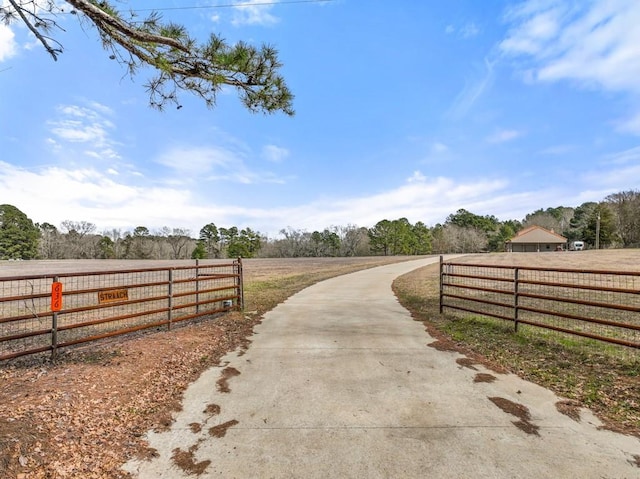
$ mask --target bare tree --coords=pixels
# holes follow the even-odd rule
[[[161,230],[161,235],[171,247],[172,255],[172,259],[181,259],[188,258],[192,248],[188,248],[188,244],[194,244],[195,242],[190,236],[190,232],[188,229],[176,228],[171,229],[167,227],[163,227]]]
[[[624,247],[636,247],[640,246],[640,191],[634,190],[624,191],[607,196],[605,200],[610,205],[611,209],[615,215],[615,220],[618,233]]]
[[[64,220],[61,224],[61,229],[64,234],[63,238],[64,250],[64,255],[66,258],[85,259],[94,258],[96,253],[96,247],[100,237],[93,234],[96,230],[96,225],[87,221],[80,221]]]

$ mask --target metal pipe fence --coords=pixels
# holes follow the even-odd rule
[[[50,351],[54,358],[60,348],[105,338],[153,328],[171,329],[175,323],[243,308],[243,278],[242,263],[239,259],[228,263],[200,264],[197,260],[194,265],[173,267],[4,277],[0,277],[0,361]]]
[[[441,257],[440,266],[440,313],[446,309],[496,318],[511,322],[516,330],[520,324],[632,348],[640,350],[640,272],[567,269],[444,262]]]

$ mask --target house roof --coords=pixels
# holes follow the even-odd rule
[[[567,242],[567,238],[539,226],[531,226],[518,232],[511,240],[507,241],[509,243],[533,243],[538,244],[542,243],[551,244],[558,244]]]

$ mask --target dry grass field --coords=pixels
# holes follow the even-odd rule
[[[365,268],[411,259],[407,257],[284,259],[250,259],[244,261],[246,307],[244,313],[234,313],[212,320],[201,320],[167,332],[162,331],[130,336],[65,351],[56,363],[49,362],[46,357],[21,359],[0,365],[0,478],[128,478],[119,468],[128,458],[155,454],[144,444],[143,433],[150,429],[160,430],[170,425],[172,412],[178,409],[183,392],[203,371],[218,363],[227,352],[248,347],[254,326],[260,322],[263,314],[296,292],[318,281]],[[440,316],[437,311],[438,271],[436,266],[421,269],[399,278],[394,287],[399,299],[432,334],[478,361],[510,370],[552,388],[575,402],[592,406],[610,426],[636,434],[640,429],[638,376],[640,369],[637,359],[621,366],[616,363],[542,342],[521,338],[491,322],[482,324]],[[529,262],[557,267],[606,269],[619,268],[640,270],[640,251],[584,252],[534,254],[472,255],[455,261],[498,263]],[[61,272],[61,267],[95,271],[95,262],[47,263],[33,262],[39,272]],[[28,274],[28,262],[0,263],[0,275]],[[118,269],[111,261],[100,265],[101,269]],[[139,267],[128,263],[118,262],[124,268]],[[189,468],[189,457],[183,458],[184,468]],[[146,261],[143,267],[153,267]]]
[[[571,251],[536,253],[500,253],[467,255],[454,261],[458,262],[503,265],[547,267],[552,268],[560,268],[613,271],[640,271],[640,250],[634,249],[624,250],[599,250]]]

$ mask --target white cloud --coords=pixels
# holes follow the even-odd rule
[[[601,196],[596,200],[600,200],[609,194],[630,189],[637,189],[637,185],[640,184],[640,146],[608,154],[602,157],[600,163],[582,174],[580,179],[583,183],[588,184],[590,189],[601,192]]]
[[[589,171],[583,175],[583,180],[591,184],[593,188],[599,188],[607,193],[598,198],[601,199],[608,194],[629,189],[637,189],[637,185],[640,184],[640,164],[634,164],[611,169],[610,167]]]
[[[508,185],[504,180],[476,179],[466,182],[458,182],[446,177],[431,178],[427,177],[419,171],[415,171],[405,184],[381,193],[354,198],[340,198],[317,201],[294,208],[273,211],[272,224],[280,224],[291,225],[295,228],[311,230],[318,229],[331,225],[352,224],[369,227],[383,219],[391,220],[404,217],[412,222],[421,221],[427,224],[432,224],[443,221],[446,216],[463,205],[474,205],[484,197],[493,198]]]
[[[576,150],[576,145],[555,145],[545,148],[539,152],[539,154],[546,155],[558,155],[558,156],[566,154]]]
[[[617,131],[624,133],[629,133],[640,137],[640,113],[633,115],[635,116],[618,121],[616,127]]]
[[[640,162],[640,146],[636,147],[606,155],[603,160],[604,165],[618,165],[627,164],[631,162],[635,163]]]
[[[245,25],[259,25],[268,26],[273,25],[279,22],[279,19],[270,13],[270,11],[274,5],[272,4],[267,4],[262,0],[240,0],[234,8],[234,16],[232,22],[232,24],[236,26]]]
[[[640,166],[625,167],[602,176],[593,171],[584,177],[593,183],[584,185],[582,191],[572,192],[565,187],[554,190],[520,190],[504,178],[472,178],[460,180],[444,177],[429,177],[416,170],[404,183],[381,192],[357,197],[336,197],[317,199],[291,207],[272,207],[268,205],[247,208],[200,197],[179,185],[162,187],[126,184],[114,170],[103,174],[92,168],[65,169],[52,167],[32,171],[0,161],[0,202],[15,205],[36,222],[48,222],[58,226],[65,219],[89,221],[96,224],[99,231],[114,228],[129,230],[141,224],[153,230],[165,226],[185,228],[195,232],[213,220],[218,225],[248,227],[272,236],[286,226],[311,231],[334,225],[354,224],[369,227],[381,220],[405,217],[413,223],[421,221],[428,225],[444,221],[449,214],[462,207],[479,215],[492,214],[502,219],[520,219],[542,205],[579,204],[585,201],[599,200],[631,181],[640,181]],[[616,182],[621,174],[627,176],[626,183]]]
[[[227,181],[245,184],[268,183],[284,183],[287,179],[278,176],[270,172],[256,171],[247,166],[245,162],[246,154],[241,150],[216,146],[188,147],[174,147],[167,150],[157,158],[156,162],[177,172],[176,178],[182,178],[179,180],[175,180],[175,184],[189,182],[194,180]]]
[[[91,168],[73,169],[52,167],[34,171],[29,171],[0,161],[0,202],[15,205],[36,222],[48,222],[58,226],[65,219],[90,221],[97,225],[99,231],[109,228],[131,228],[141,224],[153,229],[169,224],[175,227],[195,227],[208,216],[204,208],[184,189],[132,186],[117,181],[111,170],[107,176]]]
[[[449,147],[443,143],[440,142],[436,142],[432,144],[431,149],[432,153],[439,154],[449,151]]]
[[[4,61],[16,55],[17,53],[18,46],[15,40],[15,36],[12,30],[6,25],[0,24],[0,62]]]
[[[113,160],[120,159],[120,155],[115,148],[118,144],[111,136],[111,132],[115,130],[115,124],[107,117],[113,115],[112,109],[96,102],[89,102],[88,106],[70,105],[60,105],[57,109],[58,117],[48,122],[49,129],[55,138],[50,138],[46,140],[57,148],[62,149],[61,143],[78,143],[83,144],[87,147],[82,153],[87,156],[98,159]]]
[[[422,182],[426,181],[427,178],[419,171],[415,171],[412,176],[407,179],[407,182],[410,183],[418,182]]]
[[[500,130],[487,138],[486,141],[490,143],[504,143],[515,139],[522,136],[522,133],[516,130]]]
[[[508,37],[500,45],[501,50],[507,53],[515,55],[523,54],[536,55],[544,55],[544,51],[550,47],[549,43],[556,37],[560,29],[560,24],[565,14],[566,6],[556,5],[552,2],[544,1],[533,1],[524,3],[507,11],[505,19],[513,24]]]
[[[262,156],[268,161],[276,163],[280,163],[289,156],[289,151],[285,148],[274,145],[265,145],[262,150]]]
[[[635,0],[600,0],[576,3],[546,0],[532,0],[508,11],[505,19],[512,25],[508,35],[499,47],[507,56],[528,57],[531,62],[530,69],[525,74],[535,81],[550,81],[567,80],[574,81],[585,87],[595,87],[616,91],[629,91],[640,93],[640,51],[640,29],[636,27],[640,22],[640,3]]]
[[[476,36],[480,33],[480,29],[474,22],[470,22],[466,24],[460,29],[460,33],[462,37],[463,38],[467,39],[468,38],[472,38]]]
[[[457,30],[459,38],[467,39],[472,38],[478,35],[481,31],[479,27],[473,22],[469,22],[458,28],[453,25],[447,25],[445,29],[445,34],[454,34]]]
[[[449,116],[454,119],[460,119],[466,116],[476,102],[491,85],[493,82],[494,74],[493,70],[495,61],[494,63],[487,58],[485,58],[483,68],[479,70],[479,74],[471,81],[467,81],[463,89],[458,95],[454,101],[448,112]]]

